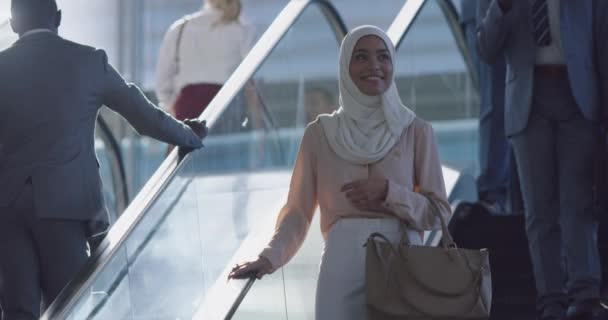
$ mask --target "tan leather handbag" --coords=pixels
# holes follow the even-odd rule
[[[433,198],[426,195],[433,207],[433,211],[441,221],[443,236],[442,247],[411,245],[404,225],[399,245],[391,244],[385,236],[379,233],[370,234],[366,244],[366,296],[370,320],[441,320],[489,319],[491,300],[491,276],[489,262],[489,255],[487,249],[477,250],[461,249],[456,246],[439,211]]]

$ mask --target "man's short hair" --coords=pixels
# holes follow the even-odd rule
[[[58,9],[57,4],[55,0],[11,0],[11,14],[13,19],[18,19],[33,22],[46,22],[54,16]]]

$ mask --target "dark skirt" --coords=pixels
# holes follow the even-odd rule
[[[180,120],[198,118],[222,87],[220,84],[193,84],[185,87],[181,90],[177,100],[173,107],[175,113],[175,117]]]

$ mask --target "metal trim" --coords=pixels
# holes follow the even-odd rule
[[[406,2],[388,29],[387,34],[394,44],[396,50],[398,49],[406,36],[421,10],[427,0],[407,0]]]

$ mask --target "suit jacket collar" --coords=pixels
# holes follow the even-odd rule
[[[50,30],[31,30],[32,33],[27,32],[17,40],[16,44],[21,43],[46,39],[59,38],[58,34]]]

